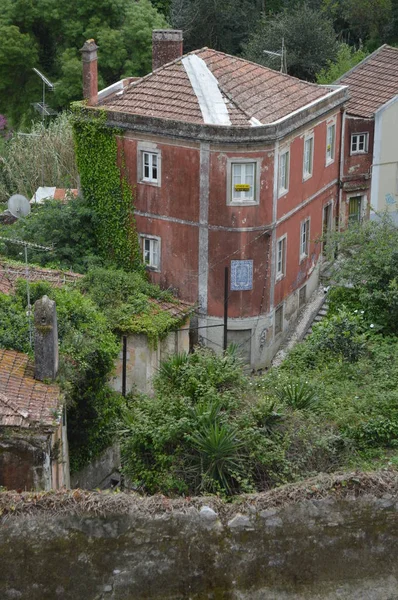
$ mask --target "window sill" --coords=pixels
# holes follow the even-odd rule
[[[141,180],[136,183],[140,184],[149,185],[155,187],[160,187],[160,182],[151,181],[147,180]]]
[[[146,270],[152,272],[156,272],[160,273],[160,268],[158,267],[153,266],[146,264],[145,267]]]
[[[305,261],[308,257],[308,254],[301,254],[299,258],[299,264],[300,264]]]
[[[259,201],[254,201],[256,200],[251,201],[247,201],[243,202],[244,201],[237,201],[233,200],[230,202],[226,204],[229,206],[255,206],[259,205]]]
[[[276,282],[277,283],[285,278],[286,275],[284,274],[279,274],[281,275],[277,275],[275,280]]]
[[[314,173],[307,173],[303,174],[303,182],[307,181],[308,179],[312,178],[313,174]]]
[[[367,149],[366,151],[352,151],[350,152],[350,156],[357,155],[369,154],[368,153]]]
[[[278,199],[282,198],[284,196],[288,193],[289,190],[287,189],[280,189],[278,192]]]

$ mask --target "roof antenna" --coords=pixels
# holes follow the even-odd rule
[[[281,51],[275,52],[276,51],[263,50],[264,53],[272,57],[277,57],[281,59],[280,72],[283,73],[287,74],[287,66],[286,53],[286,49],[284,41],[284,36],[282,39],[282,46]]]

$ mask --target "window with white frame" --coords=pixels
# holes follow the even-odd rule
[[[256,162],[244,162],[240,163],[236,162],[237,163],[231,163],[231,183],[232,187],[231,194],[231,203],[251,203],[255,202],[256,196]]]
[[[289,174],[290,158],[290,154],[289,150],[284,150],[286,151],[281,152],[279,156],[278,184],[278,191],[280,196],[287,192],[289,187]]]
[[[368,152],[368,133],[360,133],[356,134],[351,134],[351,154],[365,153]]]
[[[152,236],[141,236],[142,241],[143,259],[144,264],[151,269],[159,271],[160,269],[160,238]]]
[[[327,129],[326,150],[326,163],[328,164],[334,161],[335,155],[335,141],[336,127],[335,123],[327,125]]]
[[[159,157],[158,153],[143,151],[142,154],[142,181],[153,183],[158,183],[159,179]]]
[[[276,278],[279,279],[285,277],[286,267],[286,246],[287,240],[286,235],[277,241],[276,269]]]
[[[314,142],[314,136],[309,136],[305,138],[304,143],[303,169],[303,178],[306,179],[312,176],[313,170],[313,164]]]
[[[310,218],[304,220],[301,224],[300,239],[300,260],[308,256],[309,250],[309,245],[310,223]]]

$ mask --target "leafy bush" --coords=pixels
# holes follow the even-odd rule
[[[337,313],[330,316],[314,326],[312,335],[308,338],[308,343],[314,352],[322,352],[327,351],[337,355],[341,355],[344,360],[351,362],[355,362],[365,351],[366,338],[363,320],[361,313],[351,313],[344,309],[339,309]]]
[[[56,302],[58,323],[60,360],[58,380],[66,396],[68,412],[68,436],[70,451],[71,469],[76,471],[113,442],[115,438],[115,425],[122,415],[124,400],[107,385],[119,348],[116,338],[112,333],[104,316],[90,299],[83,296],[78,290],[65,288],[55,289],[48,284],[41,282],[30,284],[32,304],[45,293]],[[0,347],[10,348],[25,352],[29,351],[28,321],[26,315],[26,284],[22,279],[18,284],[15,296],[0,295]]]
[[[19,220],[12,225],[0,226],[0,234],[9,238],[13,237],[46,246],[54,246],[53,250],[46,252],[32,248],[28,249],[29,261],[44,266],[73,270],[77,272],[85,272],[90,265],[101,264],[98,255],[98,249],[95,242],[94,229],[95,214],[84,199],[72,197],[66,204],[55,200],[46,200],[42,205],[33,208],[31,215],[25,219]],[[0,240],[0,251],[4,256],[20,260],[21,246]]]

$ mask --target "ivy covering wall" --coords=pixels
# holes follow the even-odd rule
[[[133,194],[126,177],[123,158],[118,151],[117,135],[121,135],[122,131],[106,126],[106,111],[94,111],[90,115],[81,104],[75,104],[74,109],[74,116],[73,123],[76,157],[83,195],[96,214],[95,225],[95,231],[99,248],[104,258],[109,259],[119,267],[128,270],[142,269],[138,239],[135,226]]]

